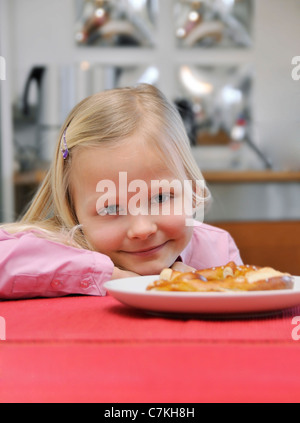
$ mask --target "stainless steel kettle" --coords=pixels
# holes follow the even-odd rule
[[[42,161],[50,162],[52,159],[56,142],[60,128],[71,109],[81,100],[85,97],[91,94],[91,85],[90,68],[86,66],[71,64],[67,65],[34,66],[30,71],[25,84],[22,102],[22,106],[24,115],[30,114],[29,96],[31,87],[33,83],[37,84],[38,92],[36,121],[37,127],[36,144],[37,158]]]

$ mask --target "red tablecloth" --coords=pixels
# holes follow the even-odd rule
[[[300,398],[300,341],[292,339],[292,318],[300,315],[300,307],[283,311],[276,315],[262,318],[229,320],[207,320],[191,318],[176,319],[152,316],[125,306],[111,297],[86,297],[80,296],[50,299],[40,299],[0,302],[0,314],[6,321],[6,340],[0,342],[0,402],[171,402],[298,402]]]

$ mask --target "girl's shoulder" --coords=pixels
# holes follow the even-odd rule
[[[5,227],[0,227],[0,241],[5,240],[12,239],[16,237],[15,234],[11,233],[7,230],[6,231]]]
[[[230,261],[234,261],[238,264],[240,264],[241,260],[237,246],[229,233],[222,229],[212,225],[195,221],[194,223],[193,232],[191,240],[180,256],[185,264],[187,264],[195,268],[203,268],[223,265]]]
[[[9,240],[14,240],[22,238],[25,236],[30,236],[30,237],[40,233],[38,229],[30,230],[19,230],[13,229],[13,225],[12,227],[8,226],[3,226],[1,227],[0,228],[0,241]]]
[[[193,231],[193,235],[196,236],[198,235],[203,236],[214,236],[216,237],[221,236],[221,237],[230,235],[229,234],[229,233],[223,229],[220,228],[206,223],[202,223],[198,221],[194,221]]]

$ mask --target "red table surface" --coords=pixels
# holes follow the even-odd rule
[[[175,319],[152,316],[125,306],[111,297],[77,297],[0,302],[0,314],[6,321],[6,341],[0,341],[0,402],[175,402],[300,402],[300,341],[292,339],[293,317],[300,316],[300,307],[283,311],[276,315],[262,318],[229,320],[209,320],[190,318]]]

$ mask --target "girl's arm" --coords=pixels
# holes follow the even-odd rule
[[[53,297],[71,294],[100,295],[106,294],[102,284],[116,276],[116,271],[110,258],[100,253],[68,246],[39,237],[30,231],[14,234],[10,234],[0,229],[0,299],[12,299],[42,297]]]

